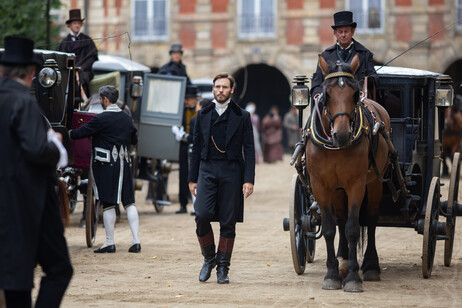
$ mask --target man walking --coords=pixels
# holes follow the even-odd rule
[[[212,270],[217,265],[217,282],[221,284],[229,283],[228,272],[235,239],[235,228],[236,222],[243,222],[243,200],[253,193],[255,170],[255,156],[253,131],[249,113],[241,108],[230,99],[234,89],[235,81],[233,77],[225,72],[215,76],[213,91],[215,99],[213,103],[198,112],[194,132],[189,175],[188,179],[190,191],[196,198],[195,204],[196,218],[196,232],[204,259],[204,263],[199,276],[201,282],[208,281]],[[211,221],[220,221],[220,237],[217,251],[215,251],[215,244]]]
[[[59,307],[73,273],[69,257],[59,206],[59,202],[55,188],[57,184],[56,169],[58,161],[63,168],[68,162],[64,151],[60,161],[61,136],[46,128],[45,122],[38,104],[30,93],[30,89],[38,64],[33,56],[34,42],[27,38],[8,36],[4,39],[5,52],[0,60],[1,70],[3,76],[0,80],[0,139],[3,149],[0,153],[0,251],[0,288],[4,293],[7,307],[32,307],[31,292],[33,285],[33,273],[38,262],[46,275],[42,277],[35,307]]]

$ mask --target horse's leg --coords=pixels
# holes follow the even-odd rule
[[[344,286],[344,291],[349,292],[363,292],[362,281],[358,273],[359,269],[359,264],[357,258],[357,244],[360,236],[359,213],[365,191],[365,185],[364,181],[359,181],[347,191],[348,199],[348,216],[346,224],[346,236],[349,248],[349,259],[347,267],[348,273],[343,282]]]
[[[379,208],[382,196],[383,188],[382,183],[376,180],[367,186],[367,196],[368,200],[367,209],[367,228],[368,233],[367,244],[367,248],[364,257],[363,263],[361,268],[363,272],[363,277],[364,281],[380,281],[380,269],[377,251],[376,249],[375,238],[376,225],[378,220]]]
[[[345,226],[347,214],[347,203],[346,205],[347,200],[345,192],[342,190],[338,190],[334,197],[334,204],[340,205],[336,207],[336,217],[338,217],[339,241],[337,253],[337,257],[340,263],[339,266],[339,274],[342,279],[346,278],[347,274],[348,252],[348,242],[346,238],[345,230]]]
[[[318,203],[320,204],[322,219],[322,232],[326,243],[327,257],[326,265],[327,267],[327,273],[324,278],[322,289],[329,290],[337,290],[342,288],[342,282],[341,278],[339,274],[338,265],[339,263],[335,255],[334,241],[336,232],[336,224],[333,215],[331,211],[331,204],[330,200],[326,203]]]

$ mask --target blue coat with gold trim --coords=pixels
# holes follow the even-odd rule
[[[120,109],[117,105],[114,104],[107,107],[105,111],[95,116],[85,125],[78,129],[70,131],[70,135],[71,139],[78,139],[92,136],[92,168],[94,180],[96,185],[95,194],[96,198],[106,204],[117,204],[121,202],[126,206],[134,202],[134,195],[132,175],[131,174],[130,146],[137,144],[137,130],[133,123],[132,119]]]

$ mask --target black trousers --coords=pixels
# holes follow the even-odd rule
[[[190,194],[188,182],[188,171],[189,167],[188,158],[189,145],[184,142],[180,142],[179,163],[179,198],[180,206],[186,208],[188,202],[190,198]]]
[[[216,219],[220,222],[220,236],[227,238],[235,238],[235,228],[238,216],[239,206],[242,199],[241,168],[239,161],[217,160],[202,160],[200,163],[197,187],[197,197],[194,206],[196,214],[196,232],[199,237],[206,236],[211,230],[211,226],[210,222]]]
[[[55,189],[53,181],[48,181],[47,190],[47,197],[41,225],[37,256],[37,261],[41,266],[45,274],[41,279],[40,288],[35,306],[36,308],[55,307],[59,307],[65,292],[73,274],[73,269],[70,260],[66,241],[64,235],[64,228],[59,208],[59,201]],[[30,307],[31,299],[31,290],[4,290],[7,307]]]

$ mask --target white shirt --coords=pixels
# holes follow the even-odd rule
[[[228,99],[226,102],[222,103],[217,102],[215,98],[213,101],[215,104],[215,109],[219,115],[220,116],[225,112],[228,106],[231,99]]]

